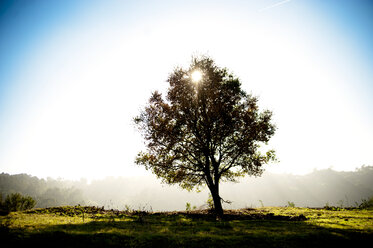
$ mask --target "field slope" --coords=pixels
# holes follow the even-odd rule
[[[152,213],[141,211],[130,211],[124,212],[113,210],[106,210],[95,207],[82,207],[63,207],[40,209],[22,212],[14,212],[0,218],[0,232],[2,241],[10,246],[31,245],[58,247],[354,247],[372,244],[373,238],[373,210],[346,210],[342,209],[334,210],[299,208],[274,208],[276,207],[235,210],[226,210],[224,220],[217,221],[206,211],[174,212]]]

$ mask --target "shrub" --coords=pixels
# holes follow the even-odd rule
[[[4,202],[1,202],[1,209],[4,211],[8,212],[17,211],[21,211],[31,209],[35,206],[36,202],[35,201],[32,197],[28,196],[23,196],[19,193],[15,193],[11,194],[6,197]]]
[[[210,210],[214,210],[215,208],[213,199],[211,194],[209,194],[209,196],[206,202],[207,205]]]
[[[373,196],[367,199],[363,199],[361,204],[359,206],[360,209],[372,209],[373,207]]]

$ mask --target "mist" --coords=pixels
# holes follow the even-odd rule
[[[206,202],[210,193],[207,188],[203,188],[200,192],[183,190],[176,185],[166,185],[154,176],[120,177],[108,177],[104,179],[90,181],[83,179],[77,181],[50,178],[42,179],[26,174],[17,174],[13,175],[2,173],[0,177],[0,189],[3,199],[7,195],[16,192],[33,197],[37,202],[36,207],[48,207],[68,205],[87,205],[103,207],[107,209],[138,209],[150,211],[170,211],[185,210],[187,202],[197,209],[207,208]],[[305,175],[277,174],[265,172],[261,177],[244,177],[237,183],[221,183],[221,196],[226,202],[230,200],[231,204],[224,203],[224,209],[235,209],[268,206],[286,206],[291,202],[297,207],[322,207],[327,206],[350,207],[357,206],[364,199],[373,196],[373,166],[363,166],[353,171],[336,171],[331,169],[317,170]]]

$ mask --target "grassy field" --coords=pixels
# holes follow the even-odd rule
[[[341,209],[334,210],[299,208],[275,207],[235,210],[226,210],[224,220],[217,221],[206,211],[150,213],[141,211],[131,211],[123,212],[112,210],[105,210],[94,207],[60,207],[56,208],[38,209],[22,212],[13,212],[6,216],[0,216],[0,228],[1,242],[7,243],[10,247],[14,245],[32,245],[58,247],[344,247],[371,246],[373,239],[373,210]]]

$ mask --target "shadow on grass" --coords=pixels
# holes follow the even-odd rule
[[[24,229],[9,229],[4,226],[0,229],[2,241],[12,246],[34,245],[40,247],[152,247],[355,247],[373,242],[372,233],[365,233],[357,230],[328,228],[316,226],[303,221],[299,221],[264,219],[242,219],[232,218],[222,221],[215,221],[209,216],[197,216],[175,215],[168,216],[160,215],[153,215],[149,216],[135,216],[107,219],[101,219],[78,224],[47,225],[34,230]]]

